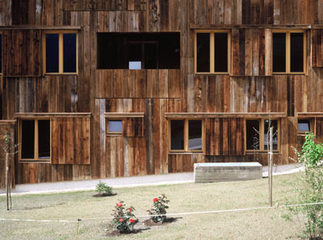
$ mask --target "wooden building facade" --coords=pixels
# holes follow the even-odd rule
[[[307,130],[313,132],[319,142],[323,140],[323,4],[321,0],[77,0],[70,1],[56,0],[0,1],[1,70],[0,87],[0,130],[9,129],[19,150],[12,160],[13,177],[16,184],[116,177],[191,171],[195,162],[256,161],[267,165],[267,132],[269,124],[273,125],[276,133],[274,141],[274,160],[276,164],[287,164],[293,156],[292,148],[300,145]],[[0,170],[5,169],[1,158]]]

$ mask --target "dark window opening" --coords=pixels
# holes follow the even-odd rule
[[[2,73],[2,35],[0,35],[0,73]]]
[[[35,148],[34,143],[35,131],[35,127],[34,120],[24,120],[22,121],[21,144],[21,158],[26,159],[32,159],[35,157],[34,152]]]
[[[198,33],[196,34],[197,46],[197,72],[210,72],[210,33]]]
[[[108,132],[111,133],[121,133],[122,131],[122,121],[120,120],[109,120],[108,127]]]
[[[46,34],[46,72],[51,73],[55,73],[59,72],[59,34]]]
[[[309,132],[310,130],[310,120],[304,119],[299,119],[298,122],[298,132]]]
[[[247,120],[246,123],[246,139],[247,149],[250,150],[260,150],[260,136],[259,127],[260,121],[258,120]]]
[[[286,34],[284,33],[273,33],[273,72],[286,72]]]
[[[188,148],[191,150],[202,150],[202,121],[200,120],[189,120],[189,131]]]
[[[290,69],[291,67],[291,72],[302,72],[304,71],[303,67],[304,63],[304,42],[303,44],[304,37],[303,33],[291,33],[290,35],[291,41],[290,45],[291,49],[290,50],[291,54],[290,59],[291,64]]]
[[[46,159],[50,158],[50,120],[38,120],[38,157],[41,159]]]
[[[273,146],[273,150],[277,150],[278,148],[278,125],[277,120],[265,120],[264,125],[264,149],[266,150],[270,148],[270,127],[273,127],[273,140],[272,138]]]
[[[97,33],[97,68],[100,69],[180,69],[180,33]]]
[[[215,72],[227,72],[228,70],[228,42],[227,33],[214,33],[214,57],[215,57],[214,61],[215,65],[214,68]]]
[[[67,34],[63,34],[63,72],[76,72],[76,34],[74,33],[65,33]]]
[[[184,120],[172,120],[171,123],[171,149],[174,150],[184,150]]]

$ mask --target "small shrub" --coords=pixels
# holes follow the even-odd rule
[[[295,186],[295,190],[297,193],[297,203],[310,204],[296,207],[290,207],[289,209],[290,213],[297,215],[301,213],[306,218],[305,225],[304,236],[309,239],[322,239],[323,231],[323,205],[319,204],[315,205],[315,203],[319,203],[323,201],[323,168],[322,164],[323,158],[323,144],[321,143],[317,144],[314,142],[314,138],[313,134],[307,134],[305,138],[305,143],[303,144],[301,152],[295,151],[298,158],[298,161],[302,163],[305,169],[304,173],[302,173],[298,183]]]
[[[125,203],[123,201],[119,201],[121,202],[116,203],[115,209],[113,211],[113,224],[114,228],[118,230],[121,233],[130,233],[134,231],[134,225],[139,221],[136,217],[133,212],[135,211],[134,207],[127,207]]]
[[[103,195],[113,195],[112,189],[113,188],[109,186],[105,183],[100,181],[96,186],[96,192],[98,192],[98,194]]]
[[[150,218],[156,223],[160,222],[162,223],[165,221],[166,217],[166,213],[167,213],[166,209],[170,207],[168,206],[169,200],[167,200],[167,197],[163,194],[157,198],[153,198],[153,205],[151,209],[146,211],[151,215],[155,215]]]

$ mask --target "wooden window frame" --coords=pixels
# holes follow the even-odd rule
[[[316,134],[316,123],[315,118],[298,118],[297,121],[297,136],[306,136],[307,133],[313,133],[314,137]],[[298,131],[298,120],[309,120],[310,127],[310,131]]]
[[[169,152],[174,153],[201,153],[205,152],[205,123],[204,119],[197,119],[193,118],[195,119],[170,119],[168,120],[169,140]],[[189,138],[189,121],[191,120],[200,120],[201,122],[201,133],[202,149],[200,150],[190,150],[188,146]],[[171,132],[171,121],[172,121],[174,120],[178,121],[179,120],[184,121],[184,149],[171,149],[171,137],[172,139]]]
[[[299,75],[306,74],[307,70],[306,57],[306,34],[305,30],[273,30],[272,33],[272,40],[273,38],[274,33],[285,33],[286,35],[285,41],[286,47],[285,57],[286,67],[286,71],[284,72],[274,72],[273,70],[273,74],[290,74]],[[290,70],[291,66],[290,64],[291,50],[291,46],[290,42],[291,38],[290,37],[291,33],[303,33],[303,72],[291,72]],[[274,65],[274,60],[272,56],[272,70]]]
[[[109,136],[122,136],[122,134],[124,127],[124,121],[122,119],[118,119],[112,118],[114,119],[106,119],[106,135]],[[109,122],[112,121],[120,121],[122,125],[122,128],[120,132],[109,132]]]
[[[277,121],[277,131],[278,129],[277,138],[278,138],[277,145],[277,149],[273,150],[273,152],[280,152],[280,129],[280,119],[259,118],[258,118],[247,118],[249,119],[245,119],[244,125],[245,127],[244,134],[245,142],[244,146],[246,154],[247,153],[253,152],[251,153],[258,152],[265,152],[265,153],[269,152],[269,148],[268,150],[264,149],[264,142],[265,120]],[[246,122],[249,120],[260,120],[259,127],[259,133],[260,131],[259,138],[259,149],[247,149],[247,126]]]
[[[43,45],[43,70],[44,74],[49,75],[77,75],[78,73],[78,33],[77,31],[65,30],[63,31],[45,31],[43,34],[43,39],[42,37]],[[59,60],[59,71],[57,72],[52,72],[48,73],[46,70],[46,35],[48,34],[58,34],[59,36],[59,56],[58,54]],[[63,65],[64,50],[63,47],[63,34],[73,33],[76,34],[76,71],[74,72],[64,72]]]
[[[194,74],[230,74],[231,70],[231,61],[232,57],[231,50],[231,32],[228,30],[196,30],[194,34]],[[214,34],[216,33],[227,33],[228,48],[227,51],[227,68],[228,72],[215,72],[215,68],[214,57],[215,57],[214,52]],[[198,72],[197,69],[197,34],[199,33],[209,33],[210,35],[210,71],[208,72]]]
[[[52,130],[51,132],[52,124],[50,118],[20,118],[18,122],[18,160],[21,162],[30,162],[47,163],[51,163],[52,151]],[[25,120],[33,120],[34,122],[34,158],[22,158],[22,121],[24,121]],[[50,156],[49,158],[45,158],[39,159],[39,149],[38,138],[39,134],[38,127],[38,121],[41,120],[49,120],[50,124],[50,130],[49,128],[50,134]]]

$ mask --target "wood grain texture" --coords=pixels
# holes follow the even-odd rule
[[[2,40],[2,73],[0,77],[1,120],[24,117],[18,114],[38,113],[47,114],[52,120],[52,146],[53,164],[15,162],[15,183],[31,183],[168,173],[173,172],[192,171],[194,162],[243,161],[257,161],[267,165],[267,153],[245,153],[244,119],[256,117],[263,118],[276,114],[280,124],[280,151],[274,154],[274,163],[287,164],[292,153],[291,147],[300,144],[302,140],[296,135],[297,119],[307,113],[317,113],[306,116],[316,120],[317,139],[322,139],[322,121],[319,114],[323,112],[323,77],[322,42],[323,6],[320,0],[103,0],[77,0],[69,1],[35,0],[25,1],[0,1],[0,24]],[[97,32],[178,32],[180,36],[180,69],[144,69],[140,70],[114,69],[107,70],[97,69]],[[52,29],[73,29],[78,32],[78,75],[47,75],[42,72],[43,58],[42,33]],[[194,74],[194,41],[196,29],[201,30],[227,30],[231,39],[230,65],[229,74]],[[272,31],[277,29],[296,30],[304,29],[306,37],[305,57],[306,69],[305,74],[272,74]],[[205,118],[206,151],[201,154],[169,154],[169,142],[168,119],[173,117],[177,119],[196,118]],[[124,113],[119,116],[125,125],[121,136],[107,136],[106,123],[110,113]],[[91,113],[91,116],[54,116],[53,113]],[[128,113],[141,113],[138,118]]]

